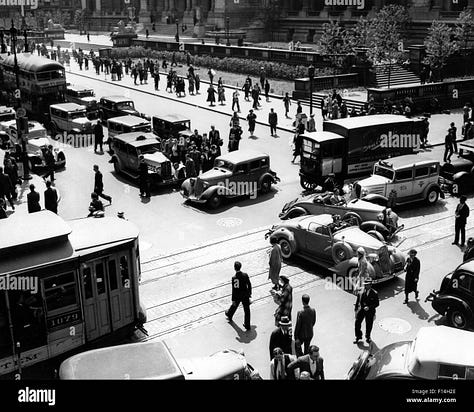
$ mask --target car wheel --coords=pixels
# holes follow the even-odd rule
[[[456,307],[448,309],[447,314],[447,318],[450,325],[455,328],[462,329],[466,329],[468,325],[468,319],[464,311],[458,307]]]
[[[271,190],[272,181],[271,180],[269,177],[267,177],[263,179],[261,183],[261,193],[264,194],[269,193]]]
[[[347,277],[348,281],[347,280],[348,291],[354,292],[356,288],[355,288],[359,277],[358,268],[354,267],[353,267],[349,269],[347,273]]]
[[[355,225],[360,226],[362,222],[362,220],[359,215],[353,212],[348,212],[343,216],[342,220],[346,222],[351,223]]]
[[[280,246],[282,254],[282,257],[286,259],[290,258],[292,256],[293,252],[291,244],[287,239],[283,238],[282,238],[278,240],[278,242]]]
[[[120,174],[121,172],[121,170],[120,165],[118,160],[115,160],[114,163],[114,169],[115,173]]]
[[[376,230],[371,230],[367,232],[367,233],[378,240],[382,242],[385,240],[382,234]]]
[[[439,191],[434,188],[433,188],[429,190],[427,195],[426,200],[429,205],[433,205],[438,201],[439,195]]]
[[[342,243],[337,243],[333,245],[332,252],[332,256],[335,263],[339,263],[349,259],[351,258],[353,254],[350,246],[346,244],[341,242]]]
[[[318,185],[315,183],[310,182],[306,179],[303,177],[300,178],[300,183],[302,187],[303,188],[307,190],[315,190]]]
[[[222,202],[222,198],[218,195],[216,194],[209,198],[207,202],[208,206],[212,209],[216,209],[220,206]]]

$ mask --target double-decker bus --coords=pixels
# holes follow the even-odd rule
[[[44,121],[48,120],[49,104],[65,102],[66,80],[64,67],[59,63],[44,57],[35,55],[31,53],[17,53],[17,61],[19,73],[19,83],[21,94],[21,101],[22,105],[28,112],[29,117],[40,121]],[[11,55],[2,54],[0,57],[0,82],[2,87],[11,97],[17,87],[15,69],[15,58],[13,54]]]
[[[54,376],[54,370],[65,356],[123,339],[144,323],[146,316],[140,305],[138,287],[140,269],[138,239],[138,230],[135,225],[123,219],[112,217],[78,219],[67,222],[52,212],[43,211],[26,215],[14,215],[2,221],[0,241],[0,378],[50,378]]]

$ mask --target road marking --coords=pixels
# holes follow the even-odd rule
[[[411,324],[407,321],[403,319],[399,318],[385,318],[378,322],[378,324],[381,329],[390,333],[398,334],[402,334],[406,333],[412,329]]]
[[[240,226],[243,222],[243,220],[239,218],[235,218],[229,217],[231,218],[222,218],[217,220],[216,224],[223,227],[235,227]]]

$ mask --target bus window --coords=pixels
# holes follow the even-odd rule
[[[46,303],[48,313],[73,305],[77,305],[77,297],[74,272],[65,273],[44,279],[44,284]]]
[[[116,261],[114,260],[109,260],[108,263],[108,268],[110,285],[110,289],[112,290],[116,290],[118,286],[117,278]]]
[[[104,266],[102,262],[101,263],[97,263],[95,266],[96,271],[96,275],[97,291],[99,295],[105,293],[106,288],[105,281],[104,270]]]
[[[92,277],[91,268],[87,267],[83,269],[83,280],[85,295],[85,299],[88,299],[92,297]]]
[[[130,287],[129,280],[129,271],[128,260],[126,256],[121,256],[120,259],[120,266],[121,282],[123,287]]]

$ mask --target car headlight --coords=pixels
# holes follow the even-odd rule
[[[206,181],[203,181],[203,189],[207,189],[210,185],[210,183]]]
[[[362,188],[361,191],[361,196],[365,196],[369,194],[369,190],[366,188]]]
[[[383,222],[384,218],[384,217],[383,213],[380,213],[377,215],[377,219],[382,222]]]

